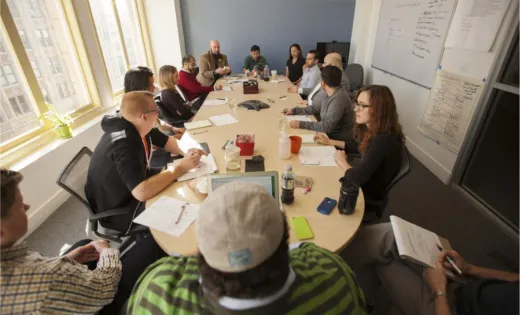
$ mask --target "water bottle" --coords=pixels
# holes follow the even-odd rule
[[[268,80],[270,75],[270,73],[268,65],[265,65],[263,75],[264,73],[263,77],[264,75],[264,80]]]
[[[340,189],[340,195],[338,205],[339,212],[343,215],[349,215],[354,213],[358,197],[359,191],[359,187],[354,184],[349,184],[347,185],[342,185]]]
[[[292,166],[290,165],[286,165],[284,173],[282,175],[281,187],[282,189],[281,201],[285,204],[289,204],[293,203],[294,199],[294,190],[295,186],[294,185],[296,177],[296,176],[292,171]]]
[[[245,73],[245,77],[248,78],[250,74],[250,73],[249,69],[246,69]]]
[[[279,155],[280,159],[285,160],[290,158],[291,156],[291,151],[290,153],[291,145],[290,140],[286,132],[282,130],[281,135],[281,136],[279,140]]]

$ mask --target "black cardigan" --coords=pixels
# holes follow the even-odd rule
[[[345,172],[344,178],[344,182],[355,184],[362,187],[365,199],[379,201],[383,199],[385,190],[399,171],[401,166],[403,150],[403,144],[396,133],[389,133],[387,134],[378,134],[372,140],[366,151],[362,156],[360,163],[356,166],[349,169]]]
[[[177,122],[182,121],[187,121],[191,119],[194,115],[191,111],[190,106],[185,102],[177,91],[172,89],[163,89],[160,94],[160,102],[157,103],[160,108],[161,112],[161,118],[169,123]]]

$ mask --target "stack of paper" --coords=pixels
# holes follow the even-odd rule
[[[200,128],[212,126],[211,122],[207,120],[199,120],[201,121],[189,122],[184,123],[184,127],[188,130],[192,130]]]
[[[288,115],[284,117],[288,120],[308,121],[311,121],[311,119],[305,115]]]
[[[218,166],[217,168],[216,162],[212,154],[206,156],[202,156],[199,164],[196,168],[189,171],[177,179],[179,182],[193,179],[205,175],[215,173],[218,171]],[[175,160],[174,162],[169,164],[168,167],[174,167],[182,160]]]
[[[227,102],[227,98],[225,99],[220,99],[204,100],[206,101],[202,104],[205,105],[210,105],[208,106],[217,105],[225,105]]]
[[[331,166],[336,166],[335,160],[334,158],[334,154],[337,150],[332,146],[322,146],[310,147],[306,146],[301,148],[299,154],[299,158],[302,165],[308,165]]]
[[[302,144],[312,144],[316,143],[314,141],[314,135],[310,134],[312,135],[297,135],[300,136],[302,139]]]
[[[132,221],[136,223],[141,224],[177,237],[183,234],[186,229],[194,222],[197,217],[200,206],[196,204],[192,204],[173,198],[164,196],[156,201],[136,218]],[[181,209],[184,205],[184,209],[181,216]],[[180,215],[180,220],[176,223],[179,218]]]
[[[216,126],[220,126],[229,124],[238,123],[238,120],[237,120],[232,116],[228,114],[222,114],[224,115],[213,116],[208,119],[216,125]]]

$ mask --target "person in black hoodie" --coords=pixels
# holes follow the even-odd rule
[[[186,154],[178,146],[177,139],[165,135],[155,128],[153,128],[158,115],[158,109],[153,98],[153,94],[147,91],[135,91],[124,94],[121,102],[120,113],[110,116],[105,116],[101,123],[104,134],[93,153],[88,171],[87,182],[85,189],[86,196],[92,208],[95,213],[122,208],[128,211],[127,215],[122,215],[112,218],[104,219],[100,222],[103,227],[125,232],[129,228],[132,221],[144,208],[145,202],[159,193],[179,177],[197,166],[204,151],[197,149],[190,149]],[[150,170],[150,163],[152,152],[152,146],[159,147],[171,153],[185,155],[177,166],[155,175]]]

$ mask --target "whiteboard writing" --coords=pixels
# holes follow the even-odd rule
[[[511,0],[459,0],[457,6],[450,31],[446,41],[446,47],[458,48],[482,51],[489,51],[493,43],[502,20]]]
[[[454,8],[455,0],[383,0],[379,21],[372,66],[391,73],[426,87],[430,87],[441,56],[442,49]]]
[[[482,80],[477,79],[439,70],[437,74],[428,99],[425,112],[418,128],[424,134],[432,138],[444,147],[457,154],[463,141],[483,84]]]

